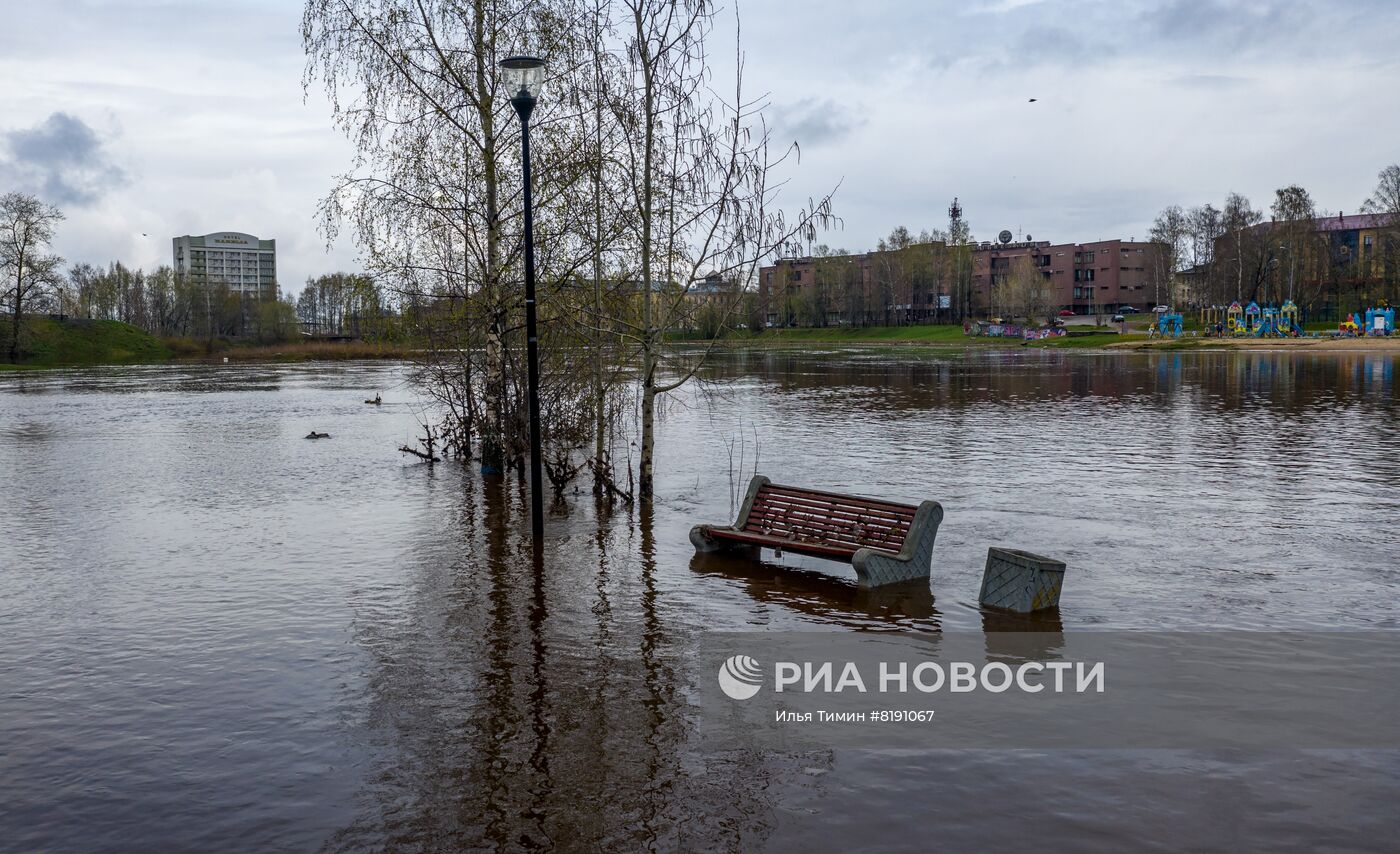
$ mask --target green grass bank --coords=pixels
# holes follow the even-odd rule
[[[50,367],[70,365],[129,364],[163,362],[174,356],[171,348],[150,334],[130,324],[109,320],[59,319],[45,315],[32,315],[23,318],[20,339],[20,359],[18,365],[2,364],[0,368]],[[0,332],[0,353],[8,353],[10,340],[11,316],[0,317],[3,328]]]
[[[1089,349],[1146,338],[1145,334],[1126,334],[1080,326],[1070,327],[1071,335],[1027,342],[1011,338],[974,337],[966,335],[961,325],[947,324],[892,327],[871,327],[793,328],[769,329],[757,334],[742,330],[734,331],[720,340],[723,345],[739,348],[751,348],[821,346],[919,346],[949,349],[1008,349],[1022,346],[1052,348]],[[699,336],[676,336],[673,340],[706,343]]]
[[[0,370],[86,365],[213,361],[248,362],[284,362],[395,359],[410,359],[417,348],[414,344],[354,341],[336,342],[298,340],[264,345],[216,339],[211,348],[207,342],[181,338],[160,339],[132,325],[110,320],[60,319],[42,315],[26,317],[19,365],[0,364]],[[1070,336],[1027,342],[1012,339],[967,336],[959,324],[891,327],[773,328],[756,334],[741,329],[728,333],[719,343],[724,347],[759,349],[795,347],[923,347],[948,350],[1005,349],[1022,347],[1092,349],[1144,339],[1144,335],[1100,331],[1087,327],[1072,327]],[[8,317],[0,317],[0,359],[8,346]],[[698,335],[672,334],[675,343],[708,344]]]

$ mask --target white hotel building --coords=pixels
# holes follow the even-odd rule
[[[193,282],[203,285],[225,282],[231,291],[245,296],[268,297],[276,293],[276,257],[275,240],[262,240],[250,234],[234,232],[220,232],[207,235],[175,237],[173,241],[174,265],[176,272],[187,275]]]

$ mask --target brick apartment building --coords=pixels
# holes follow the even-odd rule
[[[834,325],[850,323],[912,323],[949,321],[961,314],[985,317],[996,303],[995,288],[1005,282],[1018,262],[1029,263],[1047,282],[1056,311],[1067,309],[1079,314],[1116,311],[1123,307],[1149,309],[1157,300],[1169,301],[1164,246],[1156,243],[1109,240],[1078,244],[1053,244],[1047,241],[973,244],[962,261],[942,243],[922,244],[899,250],[822,258],[783,258],[760,270],[757,299],[770,325]],[[970,292],[960,297],[955,293],[956,265],[970,264]]]
[[[1047,241],[1005,244],[981,243],[973,252],[973,280],[974,305],[986,307],[994,304],[992,298],[993,288],[1004,282],[1018,259],[1027,259],[1051,285],[1051,302],[1059,310],[1067,309],[1079,314],[1090,314],[1096,311],[1114,312],[1125,307],[1149,309],[1160,300],[1170,301],[1166,282],[1165,247],[1156,243],[1107,240],[1080,244],[1052,244]]]

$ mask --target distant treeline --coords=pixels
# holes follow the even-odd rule
[[[268,343],[303,337],[346,335],[366,339],[398,339],[403,325],[399,316],[375,282],[366,276],[337,272],[309,279],[296,302],[279,288],[244,294],[219,282],[206,285],[195,282],[164,265],[150,272],[114,262],[103,269],[84,263],[73,265],[59,283],[34,306],[75,318],[115,320],[129,323],[159,337],[200,339],[213,338]]]

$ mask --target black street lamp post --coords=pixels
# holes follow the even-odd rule
[[[542,548],[544,531],[540,420],[538,351],[530,150],[529,143],[529,121],[544,74],[544,61],[532,56],[511,56],[500,62],[504,78],[512,93],[511,102],[521,122],[524,223],[525,283],[527,340],[527,372],[530,442],[532,530],[534,547],[537,553]]]

